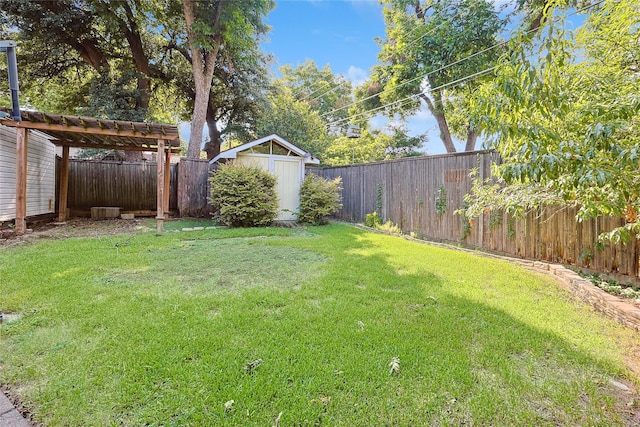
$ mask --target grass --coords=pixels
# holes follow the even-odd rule
[[[303,229],[225,229],[163,234],[147,233],[51,241],[0,251],[0,310],[17,314],[20,319],[0,325],[0,381],[32,411],[35,421],[48,425],[273,425],[281,412],[280,425],[520,425],[627,425],[633,415],[633,396],[620,393],[608,380],[637,381],[625,368],[624,358],[640,344],[637,335],[574,301],[549,279],[502,262],[336,224],[326,227]],[[390,373],[392,358],[399,358],[399,372]]]

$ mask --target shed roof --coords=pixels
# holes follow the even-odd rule
[[[239,152],[245,151],[269,141],[275,142],[285,148],[289,150],[296,155],[304,159],[304,164],[319,164],[319,160],[307,152],[287,141],[283,138],[275,134],[273,134],[254,141],[246,143],[222,152],[212,159],[210,161],[210,165],[224,159],[236,159]]]
[[[15,121],[10,118],[0,118],[0,124],[10,127],[32,129],[37,129],[52,137],[51,141],[56,145],[63,146],[90,148],[113,149],[129,151],[157,151],[158,140],[164,140],[166,145],[173,152],[178,152],[180,144],[177,126],[115,120],[109,120],[78,116],[52,114],[34,111],[21,110],[22,121]],[[9,108],[0,107],[0,111],[9,112]]]

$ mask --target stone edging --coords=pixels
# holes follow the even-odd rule
[[[165,230],[165,232],[184,232],[193,231],[212,230],[224,228],[229,228],[226,226],[209,226],[205,227],[199,226],[197,227],[185,227],[181,229],[170,230]]]
[[[532,271],[544,273],[553,277],[559,285],[574,297],[590,305],[596,310],[626,326],[640,332],[640,308],[629,302],[625,299],[608,293],[596,286],[588,280],[583,278],[573,271],[560,264],[555,264],[538,261],[509,257],[456,246],[449,244],[418,239],[405,235],[401,235],[405,239],[434,246],[457,250],[481,256],[512,262]],[[356,224],[358,228],[383,234],[398,236],[394,234]]]

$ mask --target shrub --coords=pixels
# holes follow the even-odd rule
[[[216,219],[230,226],[239,227],[266,226],[271,224],[277,215],[278,200],[275,188],[277,178],[256,166],[249,166],[231,163],[223,165],[208,179],[211,185],[209,202],[217,209]]]
[[[382,219],[378,216],[377,212],[373,211],[375,212],[368,214],[365,215],[365,218],[364,225],[368,227],[375,228],[376,228],[382,224]]]
[[[300,222],[316,224],[327,224],[326,217],[334,213],[342,207],[340,192],[342,188],[340,176],[333,180],[328,180],[310,173],[305,178],[301,187],[300,194],[300,212],[298,218]]]
[[[397,224],[395,224],[390,220],[389,220],[383,224],[379,225],[376,225],[375,229],[376,228],[383,231],[394,234],[400,235],[404,234],[400,228]]]

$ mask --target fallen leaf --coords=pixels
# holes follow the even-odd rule
[[[391,361],[390,361],[388,365],[390,369],[389,375],[398,374],[400,374],[400,361],[399,357],[393,357]]]
[[[283,414],[282,410],[275,419],[274,422],[273,427],[279,427],[279,425],[281,418]]]

